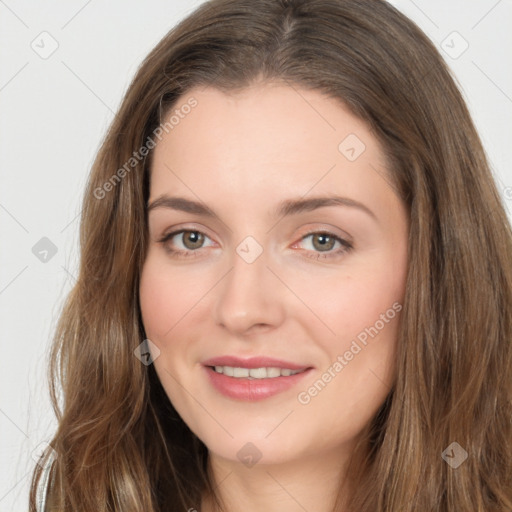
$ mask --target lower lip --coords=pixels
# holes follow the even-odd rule
[[[239,400],[248,401],[256,401],[264,399],[285,391],[295,386],[298,382],[312,371],[312,368],[293,375],[262,379],[235,378],[218,373],[210,367],[204,367],[213,386],[222,394],[227,397]]]

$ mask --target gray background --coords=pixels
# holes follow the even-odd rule
[[[27,509],[28,484],[34,464],[31,454],[49,439],[55,427],[46,385],[46,365],[49,343],[63,299],[74,283],[77,266],[77,251],[80,203],[86,177],[101,140],[139,63],[172,26],[202,2],[181,0],[121,1],[48,1],[43,3],[0,0],[0,165],[2,185],[0,189],[0,223],[2,247],[0,254],[0,320],[3,327],[0,363],[0,512]],[[512,75],[510,65],[512,50],[512,0],[447,1],[393,0],[393,4],[417,23],[435,43],[453,70],[473,116],[489,157],[497,183],[511,218],[512,192],[511,150],[512,102]],[[42,237],[48,238],[58,252],[43,253],[48,244]]]

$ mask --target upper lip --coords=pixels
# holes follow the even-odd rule
[[[295,370],[302,370],[310,368],[312,366],[298,364],[284,360],[272,358],[264,356],[259,356],[247,358],[242,358],[235,356],[226,355],[226,356],[215,357],[202,362],[202,364],[206,366],[225,366],[243,368],[253,369],[265,367],[270,367]]]

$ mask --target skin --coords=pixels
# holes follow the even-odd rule
[[[151,172],[149,205],[164,193],[202,202],[218,215],[212,218],[163,207],[150,209],[148,218],[150,242],[140,282],[140,303],[146,335],[161,350],[154,364],[165,391],[182,418],[208,448],[212,473],[227,511],[329,511],[358,433],[377,411],[388,394],[395,375],[394,359],[400,313],[388,320],[357,354],[306,404],[298,401],[298,393],[307,391],[348,350],[360,334],[373,325],[394,305],[403,303],[407,265],[408,215],[391,184],[380,145],[367,126],[337,101],[318,92],[280,84],[261,83],[229,95],[212,88],[192,89],[177,103],[177,109],[193,96],[198,104],[155,145]],[[261,401],[246,402],[225,397],[212,387],[200,362],[219,355],[265,355],[311,366],[315,369],[294,388]],[[322,196],[335,194],[360,202],[373,212],[373,216],[354,206],[327,206],[285,217],[275,217],[272,212],[282,200]],[[254,238],[264,252],[250,264],[235,251],[248,235]],[[364,150],[353,162],[337,146],[351,133],[366,145]],[[256,464],[248,468],[236,453],[250,441],[262,455]],[[322,246],[321,235],[308,235],[309,231],[329,233],[352,242],[353,249],[336,255],[342,244],[332,241]],[[162,243],[157,240],[178,229],[191,230]],[[190,504],[191,509],[214,510],[206,496],[202,504]],[[167,251],[166,247],[196,253],[180,258]],[[196,230],[207,235],[198,246]]]

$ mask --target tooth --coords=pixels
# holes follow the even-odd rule
[[[231,378],[234,374],[234,369],[233,367],[225,366],[223,368],[223,373],[228,376],[231,376]]]
[[[249,369],[245,368],[241,368],[235,367],[233,370],[233,376],[236,377],[249,377]]]
[[[252,369],[238,367],[222,366],[215,366],[215,371],[218,373],[224,374],[231,377],[240,378],[258,379],[273,378],[284,376],[290,376],[301,372],[304,370],[298,370],[284,369],[273,367],[268,368],[264,367]]]
[[[259,379],[266,378],[267,376],[267,369],[263,367],[263,368],[250,369],[249,373],[251,377]]]
[[[270,367],[272,368],[267,368],[267,376],[268,378],[279,377],[281,374],[281,369],[279,368]]]

